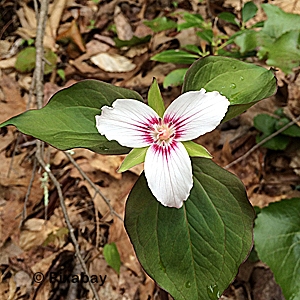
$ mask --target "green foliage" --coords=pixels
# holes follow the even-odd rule
[[[149,21],[144,21],[144,24],[151,28],[154,32],[158,32],[166,30],[173,29],[177,28],[177,23],[174,21],[166,17],[159,17]]]
[[[293,68],[299,66],[300,62],[299,33],[300,35],[300,16],[295,14],[287,13],[282,10],[278,7],[270,4],[261,4],[267,16],[267,20],[264,23],[262,28],[260,31],[256,31],[250,28],[243,31],[235,38],[235,42],[240,48],[241,53],[245,54],[255,49],[257,50],[257,56],[261,59],[266,59],[266,63],[271,66],[279,67],[286,73],[291,73]],[[278,24],[282,24],[279,27]]]
[[[246,2],[242,9],[241,14],[242,12],[242,22],[245,23],[255,16],[257,12],[258,9],[256,5],[251,1],[247,2]]]
[[[185,51],[181,50],[167,50],[153,56],[151,59],[156,61],[170,63],[187,64],[191,64],[196,60],[200,57],[199,56],[194,54],[191,54]]]
[[[28,47],[19,52],[17,56],[17,61],[16,59],[15,67],[18,71],[23,73],[32,71],[35,67],[36,55],[36,51],[35,47]],[[56,67],[57,59],[57,55],[52,51],[50,49],[46,49],[44,55],[46,61],[44,69],[44,73],[47,74],[51,73],[55,68]]]
[[[119,275],[120,271],[121,262],[119,253],[115,243],[110,243],[112,244],[106,244],[103,248],[103,252],[104,258],[108,265],[114,269]]]
[[[260,259],[270,267],[274,275],[276,282],[280,285],[286,300],[300,300],[300,225],[299,221],[300,203],[300,198],[294,198],[292,199],[285,199],[275,203],[271,203],[268,207],[262,209],[256,220],[254,229],[255,247]]]
[[[54,95],[46,106],[40,110],[31,110],[12,118],[0,125],[1,126],[14,125],[22,132],[45,141],[53,146],[62,150],[79,147],[83,147],[102,154],[120,154],[129,152],[129,148],[120,146],[116,141],[109,141],[103,136],[99,134],[95,126],[95,115],[100,114],[100,110],[103,105],[110,105],[118,98],[142,100],[141,96],[135,92],[98,81],[86,80],[61,91]],[[199,90],[203,87],[208,91],[216,90],[227,97],[230,101],[231,105],[224,120],[228,120],[239,114],[260,100],[273,94],[276,89],[276,83],[272,72],[260,67],[229,58],[212,56],[201,59],[193,64],[186,75],[182,91]]]
[[[147,185],[146,179],[142,174],[131,192],[127,201],[125,216],[125,226],[140,262],[145,270],[161,287],[169,292],[176,300],[187,299],[218,299],[224,290],[234,278],[238,270],[238,266],[244,261],[252,245],[252,236],[251,231],[254,214],[253,210],[247,199],[243,184],[232,174],[219,167],[211,159],[199,158],[193,158],[194,184],[189,198],[181,209],[163,207],[152,195]]]
[[[122,40],[116,37],[115,39],[114,37],[115,44],[117,48],[126,47],[130,47],[135,46],[149,42],[151,38],[151,35],[147,35],[147,36],[141,38],[136,36],[134,36],[129,40]]]
[[[125,225],[138,257],[144,268],[153,279],[176,299],[217,299],[235,277],[239,266],[245,259],[252,246],[252,229],[254,214],[242,184],[235,176],[224,170],[209,159],[210,155],[204,147],[189,141],[183,143],[190,156],[201,156],[192,159],[194,184],[188,199],[180,209],[164,207],[152,196],[143,174],[130,194],[126,207]],[[83,147],[102,154],[117,154],[128,153],[130,149],[122,146],[114,141],[109,141],[97,132],[95,116],[101,114],[101,108],[105,105],[111,106],[116,99],[136,99],[142,101],[141,96],[136,92],[94,80],[85,80],[55,94],[44,108],[25,112],[4,122],[0,126],[14,125],[22,132],[40,139],[62,150],[78,147]],[[183,92],[198,90],[204,87],[208,91],[216,90],[228,97],[231,105],[225,119],[229,119],[237,115],[261,99],[275,93],[276,83],[272,72],[260,67],[230,58],[211,56],[197,61],[191,66],[184,79]],[[162,98],[156,81],[154,81],[149,91],[149,103],[161,116],[164,111]],[[119,169],[123,171],[144,160],[147,147],[132,150]],[[119,272],[119,262],[116,248],[107,245],[104,254],[109,264]]]
[[[239,26],[239,22],[236,16],[233,14],[229,12],[223,12],[221,13],[220,13],[218,17],[223,20],[228,22],[229,23]]]
[[[193,157],[197,157],[212,158],[211,154],[210,154],[206,148],[201,145],[196,143],[192,141],[184,141],[186,142],[182,142],[187,151],[189,155],[189,156]]]
[[[148,95],[148,105],[162,118],[165,111],[165,108],[162,96],[161,95],[159,87],[157,82],[155,78],[149,90]]]
[[[109,141],[103,136],[98,133],[95,124],[95,115],[99,115],[101,107],[105,105],[110,106],[116,99],[125,98],[137,99],[142,101],[142,97],[137,93],[133,91],[108,84],[103,82],[92,80],[87,80],[78,83],[66,89],[61,90],[53,96],[45,107],[39,110],[30,110],[8,120],[0,125],[0,127],[10,125],[14,125],[22,132],[40,139],[59,149],[64,150],[80,147],[86,148],[98,153],[105,154],[120,154],[128,153],[130,149],[120,146],[116,141]]]
[[[178,86],[183,84],[184,78],[188,68],[182,68],[171,71],[167,76],[166,76],[163,83],[163,87],[166,88],[170,86]]]
[[[62,69],[58,69],[57,71],[57,75],[63,80],[65,80],[66,76],[65,78],[65,71]]]
[[[257,136],[256,141],[258,143],[286,125],[291,121],[286,116],[277,117],[266,114],[258,114],[254,119],[254,125],[256,129],[262,132],[262,134]],[[291,137],[300,137],[300,128],[297,124],[293,124],[282,132],[269,140],[262,145],[263,147],[274,150],[283,150],[287,147],[291,140]]]
[[[183,15],[185,22],[182,23],[177,25],[177,30],[180,31],[184,29],[190,28],[193,27],[199,27],[199,28],[203,27],[204,21],[201,15],[197,14],[193,14],[185,12]]]
[[[223,121],[226,121],[240,114],[260,100],[270,96],[276,92],[276,81],[272,72],[252,64],[243,62],[235,59],[215,56],[209,56],[197,61],[191,66],[186,75],[183,86],[183,91],[198,90],[204,88],[208,91],[218,91],[229,99],[231,105]]]
[[[144,147],[142,148],[135,148],[130,151],[123,161],[118,171],[120,173],[126,171],[134,166],[144,162],[147,150],[150,147]]]
[[[201,49],[195,45],[184,46],[184,49],[170,50],[164,51],[153,56],[151,59],[160,62],[180,64],[191,64],[198,58],[206,56],[210,54],[241,58],[252,56],[257,56],[260,60],[265,60],[268,65],[281,68],[286,73],[291,73],[294,68],[300,66],[300,16],[295,14],[286,13],[276,6],[269,4],[261,4],[267,16],[267,20],[259,22],[247,28],[247,22],[256,15],[258,8],[252,1],[246,2],[241,11],[241,21],[234,14],[227,12],[223,12],[217,17],[237,26],[239,29],[234,35],[230,36],[215,34],[211,22],[205,22],[201,15],[188,13],[186,12],[182,14],[184,22],[177,25],[177,31],[181,31],[192,27],[196,29],[196,34],[209,45],[206,49]],[[181,85],[183,83],[182,76],[184,73],[183,68],[179,71],[168,75],[164,82],[164,87]],[[230,51],[224,49],[230,44],[235,44],[239,47],[232,47]],[[171,28],[175,28],[174,20]],[[157,18],[155,22],[161,22]],[[260,28],[260,30],[254,30],[254,28]],[[166,23],[165,19],[162,24]]]
[[[32,71],[35,67],[35,61],[36,51],[35,47],[27,47],[19,52],[17,56],[17,59],[15,65],[16,70],[23,73]]]

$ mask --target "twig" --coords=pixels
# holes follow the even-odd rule
[[[36,156],[39,163],[47,173],[57,190],[61,208],[68,228],[71,239],[75,249],[75,252],[80,262],[84,272],[86,273],[89,278],[89,284],[91,288],[95,298],[98,300],[100,300],[100,299],[96,290],[91,280],[87,267],[83,258],[80,252],[79,245],[77,241],[74,233],[74,229],[71,224],[65,204],[63,195],[62,190],[58,181],[51,171],[47,166],[44,161],[39,150],[37,148],[37,151]]]
[[[20,223],[20,228],[27,215],[27,210],[26,208],[27,204],[31,191],[34,180],[36,170],[37,166],[37,161],[36,157],[35,157],[31,176],[29,184],[25,197],[23,209],[22,214],[22,219]]]
[[[9,178],[12,170],[15,156],[17,150],[17,146],[18,147],[20,142],[20,138],[21,136],[19,132],[18,133],[15,145],[13,150],[12,157],[11,161],[10,162],[9,169],[7,174],[7,178]]]
[[[36,48],[36,58],[35,77],[36,95],[37,107],[38,109],[42,108],[43,104],[44,91],[43,80],[40,80],[43,78],[44,74],[44,51],[43,42],[44,36],[47,17],[49,2],[49,0],[42,0],[41,3],[40,10],[38,15],[37,26],[36,40],[35,44]],[[37,8],[37,4],[35,4],[36,9]]]
[[[48,9],[49,4],[49,0],[40,0],[40,10],[38,14],[38,5],[36,0],[34,0],[34,5],[36,10],[37,20],[36,47],[36,64],[34,74],[37,108],[39,109],[43,107],[44,89],[43,79],[44,73],[44,51],[43,42]],[[37,160],[42,167],[47,173],[57,190],[61,208],[70,234],[71,239],[75,249],[75,252],[79,260],[84,271],[87,275],[89,279],[89,284],[96,300],[100,300],[97,292],[92,282],[86,265],[84,260],[80,254],[79,245],[74,234],[74,230],[71,224],[65,204],[63,195],[62,190],[58,181],[44,161],[43,156],[44,151],[43,150],[44,143],[37,139],[36,158]]]
[[[299,116],[281,128],[264,139],[258,143],[243,155],[230,163],[224,167],[224,169],[228,169],[234,165],[242,161],[243,160],[256,150],[265,143],[282,132],[284,131],[291,126],[296,123],[300,120],[300,116]]]
[[[85,173],[81,168],[70,154],[66,152],[64,152],[65,154],[73,165],[74,165],[82,176],[91,186],[95,191],[96,193],[100,195],[108,206],[112,215],[114,215],[119,218],[122,222],[124,221],[122,217],[114,210],[110,203],[110,200],[102,194],[102,193],[96,185]]]

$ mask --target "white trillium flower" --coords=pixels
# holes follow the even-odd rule
[[[193,186],[192,167],[190,158],[186,149],[182,142],[194,139],[216,128],[224,117],[230,104],[227,98],[216,91],[212,92],[206,92],[204,88],[199,91],[190,91],[183,94],[173,101],[165,111],[162,118],[149,106],[137,100],[131,99],[118,99],[113,102],[112,107],[106,106],[102,107],[102,114],[96,116],[96,126],[100,134],[104,135],[109,140],[116,140],[120,145],[135,148],[140,148],[149,146],[146,153],[144,167],[145,175],[149,187],[152,193],[164,206],[180,208],[188,197]]]

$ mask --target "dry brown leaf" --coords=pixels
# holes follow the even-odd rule
[[[7,40],[0,40],[0,58],[1,58],[7,54],[10,48],[12,43]]]
[[[100,68],[108,72],[128,72],[134,70],[137,66],[130,60],[123,56],[117,54],[101,53],[91,57],[91,61]]]
[[[152,84],[153,78],[157,78],[156,79],[158,83],[163,83],[163,81],[166,75],[176,68],[175,64],[167,63],[165,64],[159,64],[154,67],[154,68],[147,72],[146,76],[144,76],[140,73],[136,76],[126,82],[126,87],[129,88],[134,88],[139,86],[143,86],[148,87]]]
[[[16,59],[16,57],[12,57],[4,60],[0,60],[0,69],[4,69],[13,68],[15,67]]]
[[[74,252],[74,246],[70,243],[68,243],[65,247],[57,251],[51,255],[41,259],[35,264],[31,267],[31,269],[33,273],[40,272],[44,274],[46,274],[48,271],[53,262],[53,261],[58,255],[64,251],[69,251]]]
[[[60,228],[56,226],[55,226],[49,221],[46,222],[44,219],[40,219],[32,218],[33,219],[28,219],[23,226],[21,230],[19,242],[19,246],[25,251],[30,249],[36,246],[38,246],[42,245],[45,240],[47,239],[48,235],[58,230]]]
[[[5,156],[5,152],[3,150],[0,154],[1,167],[0,174],[0,184],[7,187],[10,186],[16,186],[14,185],[23,186],[28,186],[28,185],[30,181],[30,170],[26,170],[28,169],[22,167],[21,165],[23,161],[27,154],[25,151],[24,153],[14,156],[13,158]]]
[[[148,52],[148,46],[146,45],[140,45],[132,47],[126,52],[126,57],[131,58],[133,58],[137,56],[140,56],[145,53]]]
[[[36,20],[36,15],[33,9],[29,8],[25,3],[21,3],[21,7],[22,6],[19,11],[16,12],[21,14],[19,16],[21,24],[23,28],[27,28],[36,29],[37,25]]]
[[[145,282],[142,285],[141,284],[139,289],[140,299],[151,299],[152,296],[156,286],[154,281],[146,274],[145,273],[146,278]]]
[[[23,251],[15,242],[10,239],[8,239],[0,249],[1,256],[0,257],[0,265],[4,264],[7,265],[9,264],[9,258],[12,257],[20,255],[24,252]],[[2,239],[0,234],[0,243],[1,245],[1,239]],[[1,233],[1,227],[0,229],[0,233]],[[1,209],[0,212],[1,214]]]
[[[87,51],[83,42],[81,34],[76,23],[76,20],[73,20],[69,26],[68,29],[62,32],[57,36],[56,40],[69,39],[71,39],[73,43],[77,45],[79,49],[83,52]]]
[[[55,39],[57,35],[57,32],[62,15],[67,3],[67,0],[55,0],[51,6],[49,10],[49,17],[45,30],[46,34],[53,37],[53,39]]]
[[[279,7],[283,10],[288,13],[299,14],[300,14],[300,2],[297,0],[292,0],[288,1],[284,0],[272,0],[272,4]]]
[[[91,173],[95,171],[100,171],[104,172],[117,179],[121,179],[122,178],[122,174],[117,172],[117,171],[123,160],[123,156],[113,155],[104,155],[98,154],[86,149],[75,149],[74,151],[73,158],[75,159],[80,158],[84,158],[88,161],[84,162],[85,161],[81,159],[81,164],[84,163],[84,171],[88,173]],[[58,154],[57,153],[58,157],[62,157]]]
[[[130,40],[133,36],[133,34],[131,26],[128,20],[123,14],[119,6],[117,6],[115,7],[114,18],[114,23],[116,27],[117,34],[119,39],[124,40]]]
[[[71,66],[73,66],[83,74],[95,74],[99,72],[99,69],[91,66],[87,63],[83,61],[82,60],[83,57],[81,56],[79,57],[73,61],[70,60],[69,62]],[[70,75],[66,69],[66,74]]]
[[[14,276],[14,280],[16,284],[16,288],[21,291],[18,292],[19,296],[20,294],[24,296],[25,296],[30,293],[32,286],[31,284],[32,280],[31,276],[26,272],[22,270],[19,270]]]
[[[165,34],[165,32],[162,32],[155,34],[152,39],[151,43],[152,47],[153,52],[154,51],[161,45],[165,44],[170,41],[175,39],[173,38],[175,37],[167,37]]]
[[[258,194],[254,193],[249,199],[250,201],[253,206],[257,206],[261,208],[265,207],[266,206],[270,203],[279,201],[282,199],[286,198],[286,196],[284,195],[274,196],[274,197],[264,194]]]
[[[87,59],[96,54],[103,52],[107,52],[110,48],[111,47],[106,44],[97,40],[94,39],[90,41],[86,44],[86,49],[88,57],[86,56],[85,55],[85,59]]]
[[[139,263],[137,259],[132,245],[126,232],[124,227],[124,223],[118,218],[114,218],[114,222],[109,229],[109,238],[108,243],[115,243],[119,251],[122,264],[137,274],[141,274],[141,268]],[[125,208],[125,199],[126,198],[121,199],[114,204],[114,208],[117,213],[123,217]]]
[[[300,176],[300,151],[298,148],[298,152],[297,150],[296,155],[292,156],[290,164],[290,166],[293,170],[295,173],[296,174]]]
[[[26,40],[30,39],[31,38],[35,38],[37,26],[36,25],[36,15],[33,9],[26,5],[26,3],[21,3],[21,8],[16,12],[20,21],[22,27],[17,28],[16,33]],[[55,41],[54,36],[52,36],[51,32],[52,31],[48,30],[45,32],[44,39],[44,47],[49,48],[53,51],[55,51],[56,50],[55,45]]]
[[[180,31],[175,37],[179,42],[181,47],[183,47],[190,44],[193,45],[198,45],[200,44],[200,40],[196,32],[195,28],[188,28],[188,29]]]
[[[9,118],[26,110],[26,104],[20,93],[20,88],[18,84],[15,80],[8,76],[3,74],[1,79],[0,82],[0,87],[4,95],[4,102],[0,101],[0,109],[1,113],[0,122],[4,122],[5,121]]]
[[[24,197],[26,190],[27,189],[19,187],[16,189],[10,188],[9,191],[3,188],[3,187],[0,183],[0,198],[8,198],[8,201],[1,201],[0,210],[0,247],[6,242],[9,237],[15,242],[17,239],[16,235],[17,235],[20,222],[16,217],[21,214],[23,207],[22,203],[18,200],[22,197]],[[9,226],[6,225],[9,224]]]

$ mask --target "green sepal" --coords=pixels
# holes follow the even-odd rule
[[[208,151],[206,148],[201,145],[191,141],[184,141],[186,142],[182,142],[182,143],[185,147],[189,155],[189,156],[196,157],[212,158],[212,156]]]
[[[126,171],[134,166],[144,162],[145,160],[146,152],[149,147],[148,146],[146,147],[140,148],[136,148],[132,149],[129,153],[125,158],[122,163],[119,169],[118,168],[118,173],[121,173]]]
[[[153,110],[157,112],[157,114],[162,118],[165,111],[165,108],[162,96],[161,95],[159,87],[156,79],[154,78],[151,86],[148,93],[148,104]]]

